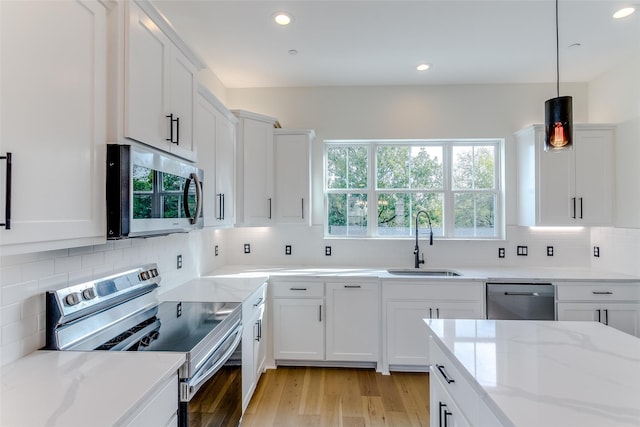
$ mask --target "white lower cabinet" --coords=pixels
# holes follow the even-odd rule
[[[578,321],[597,321],[632,335],[640,337],[640,283],[568,283],[556,282],[557,292],[557,320]]]
[[[266,329],[264,323],[264,316],[266,300],[267,285],[266,283],[261,286],[248,297],[243,304],[242,310],[243,324],[242,349],[242,391],[243,401],[242,405],[243,411],[247,408],[261,375],[265,368],[266,356]]]
[[[379,294],[380,288],[378,283],[370,283],[351,282],[347,283],[326,283],[327,316],[326,323],[326,360],[363,362],[364,361],[377,362],[379,357],[380,327],[379,304],[380,298]]]
[[[426,370],[430,362],[428,346],[423,318],[444,318],[479,319],[484,318],[483,291],[483,282],[465,281],[443,283],[394,281],[383,281],[382,292],[383,323],[382,328],[384,358],[383,359],[383,370],[387,371],[390,366],[401,370]]]
[[[294,361],[372,362],[377,363],[379,359],[380,327],[379,282],[358,280],[346,282],[300,281],[277,281],[272,284],[273,308],[274,360],[279,361]]]
[[[502,425],[477,392],[462,374],[464,367],[456,365],[440,348],[433,338],[429,338],[428,341],[433,362],[430,368],[429,380],[430,406],[430,425],[441,427],[464,427],[468,426],[497,427]]]
[[[123,424],[128,427],[144,427],[155,426],[162,427],[177,426],[178,396],[178,377],[177,373],[171,376],[159,385],[156,392],[152,394],[149,398],[139,404],[140,408],[129,421]]]

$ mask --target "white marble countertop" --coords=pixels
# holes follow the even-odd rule
[[[1,393],[0,424],[4,427],[68,427],[81,426],[104,427],[118,425],[132,415],[139,408],[138,403],[147,399],[164,380],[176,372],[185,361],[185,354],[150,352],[85,352],[63,351],[37,351],[3,367],[1,375],[2,386]]]
[[[596,322],[563,322],[488,320],[425,320],[435,341],[454,362],[470,384],[504,424],[525,427],[579,426],[583,427],[598,426],[616,427],[627,426],[640,426],[640,339]]]
[[[398,275],[390,274],[386,268],[344,267],[307,267],[285,266],[259,266],[233,265],[223,267],[211,274],[230,276],[236,275],[245,276],[261,276],[279,278],[307,278],[321,277],[329,280],[334,279],[339,280],[345,278],[377,278],[387,280],[435,280],[439,281],[462,280],[539,282],[552,281],[574,282],[597,281],[640,282],[640,277],[584,268],[563,268],[527,267],[497,268],[493,267],[451,268],[424,267],[420,270],[453,270],[462,276],[446,277],[441,277],[410,275]],[[405,267],[400,267],[396,269],[411,270]]]
[[[208,302],[242,302],[270,277],[265,274],[247,272],[249,273],[243,273],[207,275],[187,282],[179,286],[164,292],[159,292],[159,298],[164,301],[185,301]]]

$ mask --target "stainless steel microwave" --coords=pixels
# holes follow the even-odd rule
[[[202,206],[203,188],[203,171],[190,163],[159,151],[136,145],[107,144],[107,239],[121,239],[131,237],[143,237],[189,231],[203,227]]]

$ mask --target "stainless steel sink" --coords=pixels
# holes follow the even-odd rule
[[[461,274],[451,270],[439,270],[405,269],[390,269],[386,271],[393,275],[401,275],[406,276],[413,275],[418,276],[441,277],[454,277],[461,276]]]

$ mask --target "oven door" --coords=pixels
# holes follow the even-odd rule
[[[183,379],[180,385],[180,398],[181,402],[189,402],[202,386],[211,378],[226,364],[235,360],[234,354],[236,354],[240,348],[243,327],[239,321],[229,332],[218,346],[212,352],[206,361],[202,364],[201,368],[196,371],[191,378]],[[241,359],[238,364],[241,364]]]

